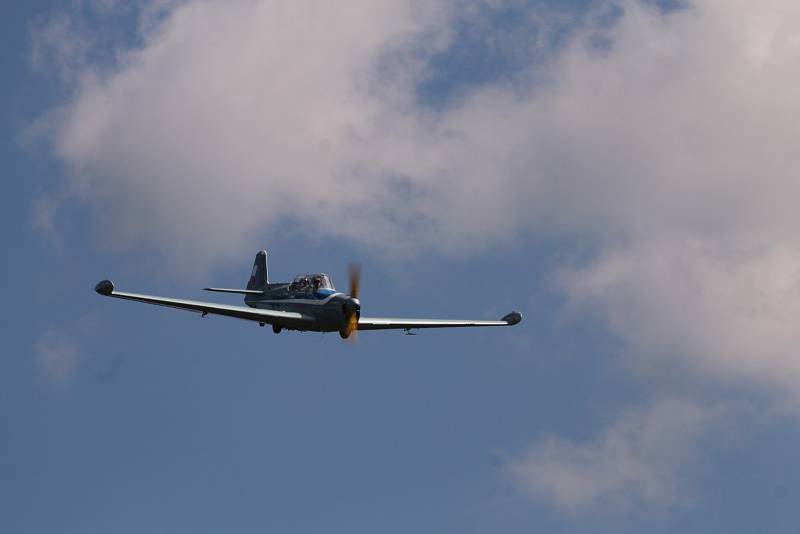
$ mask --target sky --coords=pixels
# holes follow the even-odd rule
[[[789,0],[574,0],[348,0],[340,1],[71,0],[4,3],[2,10],[0,157],[5,173],[0,232],[3,241],[0,382],[0,533],[359,532],[480,533],[505,532],[797,532],[800,491],[800,333],[799,165],[800,4]],[[203,294],[205,286],[238,287],[245,285],[256,251],[269,250],[271,279],[284,281],[301,272],[327,272],[342,290],[349,260],[363,263],[362,309],[369,316],[495,319],[516,308],[525,318],[513,328],[421,332],[364,332],[354,346],[333,334],[273,332],[253,324],[100,298],[91,288],[106,277],[124,290],[237,304],[236,296]]]

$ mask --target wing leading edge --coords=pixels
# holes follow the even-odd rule
[[[426,319],[386,318],[378,318],[360,317],[358,323],[358,330],[402,329],[406,330],[426,328],[480,327],[493,326],[510,326],[518,324],[522,318],[521,313],[515,311],[508,314],[501,319],[496,321],[476,320],[448,320]]]
[[[212,314],[270,324],[277,324],[288,327],[308,325],[314,322],[314,318],[300,313],[271,310],[257,309],[248,307],[224,305],[221,304],[137,294],[117,291],[111,281],[103,280],[95,286],[95,291],[101,295],[191,311],[206,314]]]

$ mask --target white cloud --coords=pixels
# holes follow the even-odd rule
[[[689,486],[683,478],[696,459],[701,439],[719,426],[722,414],[720,410],[703,407],[690,400],[678,398],[664,398],[640,409],[631,410],[609,426],[595,441],[581,445],[553,436],[545,436],[506,466],[518,490],[533,500],[548,502],[560,511],[573,516],[592,514],[643,513],[658,508],[685,504],[691,500]]]
[[[70,383],[76,372],[80,362],[80,349],[77,343],[62,332],[55,330],[49,330],[36,342],[35,349],[38,366],[44,378],[51,383],[57,386],[64,387]]]
[[[40,233],[41,236],[46,239],[49,244],[61,249],[62,237],[58,230],[56,225],[57,211],[59,204],[58,200],[52,195],[40,195],[35,202],[32,208],[29,221],[31,226]]]
[[[419,71],[414,57],[420,47],[438,47],[445,36],[435,28],[442,15],[436,4],[414,1],[326,3],[294,2],[192,2],[180,5],[144,36],[144,47],[123,54],[112,72],[85,71],[75,99],[69,103],[56,138],[56,152],[73,169],[72,189],[96,207],[107,242],[124,248],[138,244],[156,244],[172,258],[186,258],[191,250],[193,264],[204,265],[225,256],[256,232],[260,234],[283,218],[314,225],[323,234],[340,233],[378,242],[392,232],[391,216],[413,221],[413,206],[394,205],[396,192],[404,187],[384,160],[384,151],[411,156],[417,149],[416,124],[403,125],[410,84]],[[408,139],[388,140],[388,131],[395,129]],[[425,46],[417,41],[424,34]]]
[[[585,269],[565,272],[561,280],[575,308],[593,310],[617,334],[629,344],[628,349],[636,364],[651,372],[680,368],[689,375],[701,369],[704,377],[713,377],[729,384],[746,385],[758,384],[766,391],[785,393],[797,398],[800,393],[800,360],[796,357],[800,339],[797,328],[800,323],[800,249],[794,246],[766,243],[761,247],[740,249],[706,241],[655,241],[609,252]]]
[[[95,334],[99,329],[97,316],[91,314],[85,314],[75,318],[67,324],[53,325],[44,330],[33,346],[33,353],[35,362],[43,379],[51,385],[61,388],[65,388],[71,385],[79,372],[91,360],[93,340],[96,338]]]
[[[125,248],[137,243],[154,244],[178,259],[191,247],[201,263],[226,256],[231,248],[287,218],[326,234],[341,234],[368,243],[433,244],[451,249],[480,248],[489,240],[516,235],[591,235],[598,239],[643,238],[666,232],[695,235],[793,238],[795,180],[789,180],[797,162],[794,81],[799,59],[791,28],[800,15],[793,2],[778,0],[759,4],[709,0],[670,15],[623,1],[624,14],[611,29],[589,22],[563,53],[529,71],[536,83],[487,84],[440,114],[416,105],[415,90],[431,54],[452,43],[453,7],[447,2],[353,2],[330,5],[305,2],[181,3],[143,37],[143,46],[123,54],[111,71],[87,69],[56,135],[57,153],[74,171],[72,186],[97,209],[107,242]],[[611,45],[608,51],[586,46],[602,35]]]
[[[48,19],[32,28],[31,35],[31,50],[30,61],[33,69],[44,73],[54,71],[59,75],[70,81],[85,65],[86,56],[91,46],[86,30],[78,20],[61,13],[54,13]]]

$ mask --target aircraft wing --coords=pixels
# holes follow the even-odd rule
[[[191,311],[199,313],[219,315],[263,323],[276,324],[288,327],[306,325],[314,322],[315,318],[299,313],[274,310],[259,309],[241,306],[234,306],[197,301],[162,297],[131,293],[117,291],[111,281],[105,279],[96,285],[95,291],[101,295]]]
[[[357,330],[365,330],[400,329],[407,330],[425,328],[479,327],[490,326],[511,326],[520,322],[523,316],[518,312],[511,312],[499,320],[492,321],[480,320],[452,320],[430,319],[390,318],[378,318],[360,317],[358,323]]]

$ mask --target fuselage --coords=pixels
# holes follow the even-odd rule
[[[298,288],[289,283],[270,283],[263,290],[263,294],[259,295],[246,294],[245,299],[245,305],[255,308],[294,312],[315,318],[315,322],[311,324],[305,323],[285,326],[289,329],[329,332],[341,331],[347,325],[348,315],[348,303],[357,302],[345,293],[339,292],[332,288]]]

